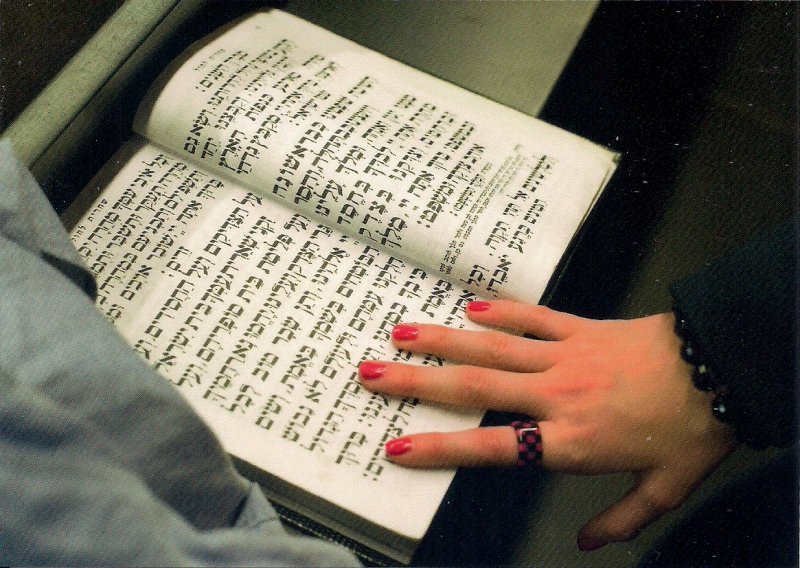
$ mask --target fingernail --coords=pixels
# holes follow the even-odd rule
[[[385,451],[388,456],[399,456],[404,454],[411,450],[411,441],[408,437],[403,437],[388,442],[385,446]]]
[[[487,311],[491,306],[490,302],[482,301],[472,301],[467,303],[467,310],[473,312],[480,312]]]
[[[405,324],[401,324],[394,327],[392,333],[392,337],[397,340],[403,341],[407,341],[416,339],[419,335],[419,331],[416,327],[409,325]]]
[[[578,540],[578,546],[579,550],[586,552],[596,550],[604,546],[608,543],[601,539],[594,537],[586,537]]]
[[[362,379],[371,380],[382,377],[386,369],[386,365],[378,362],[363,362],[359,367],[359,374]]]

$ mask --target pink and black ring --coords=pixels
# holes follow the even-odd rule
[[[514,421],[510,425],[515,431],[518,443],[518,458],[516,464],[518,468],[537,466],[541,465],[542,461],[542,439],[538,423],[534,421]]]

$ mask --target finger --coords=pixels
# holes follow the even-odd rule
[[[401,349],[428,354],[473,365],[518,372],[537,372],[546,370],[555,364],[559,346],[553,342],[541,341],[519,337],[498,331],[472,331],[453,329],[441,326],[417,324],[401,324],[394,328],[392,334],[394,344]]]
[[[545,340],[561,340],[570,336],[586,320],[574,315],[553,310],[544,306],[527,304],[506,300],[470,302],[467,306],[467,313],[469,318],[476,322],[526,333]]]
[[[487,467],[492,466],[511,466],[515,464],[518,456],[516,434],[510,426],[479,428],[449,433],[426,433],[407,436],[390,441],[386,446],[386,455],[393,462],[403,466],[421,468],[439,468],[465,466]]]
[[[546,417],[548,411],[543,382],[537,375],[527,375],[473,366],[426,367],[384,362],[368,361],[359,365],[359,375],[365,387],[369,390],[402,397],[410,397],[459,406],[528,414],[541,419]]]
[[[595,550],[610,542],[631,540],[644,528],[664,514],[680,505],[686,499],[686,492],[672,483],[669,473],[660,469],[642,473],[633,488],[619,501],[596,516],[581,529],[578,538],[578,548],[585,551]]]

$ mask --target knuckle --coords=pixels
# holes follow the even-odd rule
[[[560,458],[563,467],[566,471],[583,472],[589,472],[593,473],[600,468],[600,464],[596,463],[596,449],[595,445],[587,441],[593,439],[589,433],[590,428],[586,426],[578,427],[562,427],[562,433],[558,441]],[[543,438],[543,444],[547,452],[547,440]]]
[[[421,367],[410,365],[404,366],[404,368],[402,372],[394,383],[397,394],[402,394],[413,395],[418,393],[422,385],[423,378],[422,377],[423,370]]]
[[[541,305],[530,305],[528,308],[528,317],[532,319],[539,320],[544,319],[550,316],[554,313],[551,309],[545,306]]]
[[[449,447],[446,441],[445,435],[437,433],[426,434],[424,441],[424,449],[427,455],[442,458],[446,457]]]
[[[455,342],[453,339],[453,331],[447,328],[439,326],[430,326],[425,329],[426,332],[423,336],[425,342],[425,346],[437,353],[444,349],[450,348]]]
[[[458,380],[462,393],[462,397],[466,403],[475,403],[479,402],[484,398],[488,388],[488,378],[482,368],[471,366],[464,366],[459,369],[458,374]]]
[[[655,499],[653,504],[655,511],[661,514],[677,509],[682,504],[682,499],[678,496],[671,493],[665,493],[660,495]]]
[[[590,465],[591,455],[587,448],[582,444],[573,444],[566,449],[563,453],[563,459],[565,464],[569,469],[577,471],[583,471]]]
[[[645,501],[652,512],[659,516],[663,514],[679,507],[682,502],[680,496],[664,489],[653,486],[649,486],[643,490],[643,496]]]
[[[510,335],[498,332],[485,332],[483,339],[485,357],[488,364],[493,367],[500,367],[507,363],[511,357],[512,342],[514,338]]]
[[[498,435],[493,431],[489,430],[485,430],[481,442],[481,446],[490,459],[496,461],[505,456],[510,454],[510,452],[507,439]]]
[[[530,305],[526,313],[526,318],[533,324],[541,324],[556,321],[562,314],[546,306],[540,305]]]

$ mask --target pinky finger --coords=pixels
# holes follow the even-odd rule
[[[512,428],[507,426],[498,426],[473,429],[449,433],[426,433],[407,436],[393,440],[386,444],[386,455],[393,462],[407,467],[428,468],[440,468],[464,466],[470,467],[511,466],[515,464],[518,455],[516,434]]]

